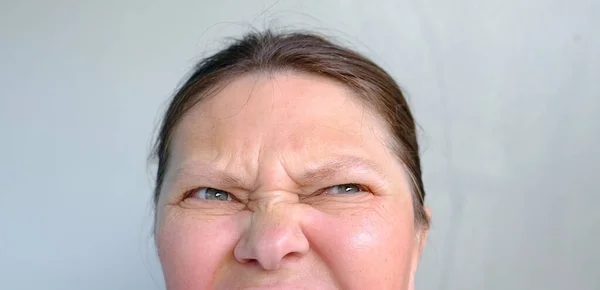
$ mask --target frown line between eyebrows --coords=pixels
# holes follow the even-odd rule
[[[382,167],[374,161],[369,159],[353,155],[341,155],[316,163],[301,171],[296,175],[290,176],[293,181],[300,186],[306,186],[318,184],[334,185],[336,184],[328,184],[333,177],[339,177],[351,172],[354,174],[369,175],[373,175],[381,181],[386,181],[386,176]],[[253,182],[217,167],[210,163],[198,162],[190,162],[175,169],[174,173],[167,179],[169,184],[173,184],[175,188],[182,189],[180,188],[193,189],[188,187],[201,186],[214,187],[224,190],[236,189],[249,190],[253,188]]]

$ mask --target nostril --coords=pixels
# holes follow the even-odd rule
[[[260,213],[257,218],[252,220],[250,227],[244,234],[238,242],[234,250],[234,255],[236,259],[240,264],[251,265],[257,265],[265,270],[276,270],[283,264],[290,262],[298,262],[309,250],[309,243],[298,223],[293,219],[277,217]]]
[[[240,259],[238,258],[237,260],[239,263],[253,266],[258,265],[260,264],[258,260],[256,259]]]
[[[284,255],[282,260],[291,261],[296,261],[300,259],[304,254],[300,252],[291,252]]]

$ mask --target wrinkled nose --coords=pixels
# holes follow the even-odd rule
[[[277,270],[284,262],[296,260],[306,254],[309,250],[309,243],[302,230],[299,222],[282,210],[277,211],[259,212],[253,212],[252,220],[249,227],[234,249],[234,254],[238,262],[243,263],[256,263],[266,270]]]

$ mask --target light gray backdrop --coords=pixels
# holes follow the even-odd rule
[[[167,99],[197,59],[219,47],[224,36],[236,36],[252,27],[307,28],[331,35],[363,52],[390,71],[405,88],[423,131],[422,138],[427,201],[433,210],[433,227],[418,276],[417,289],[600,289],[600,44],[600,0],[524,0],[300,1],[138,1],[23,0],[0,3],[0,289],[160,289],[164,287],[151,240],[152,215],[150,202],[152,177],[146,158],[153,131]]]

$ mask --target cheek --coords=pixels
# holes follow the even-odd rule
[[[416,245],[412,214],[410,210],[401,210],[406,206],[398,207],[374,203],[351,214],[337,215],[327,214],[320,212],[315,214],[310,225],[305,228],[306,233],[311,243],[311,248],[320,255],[341,285],[343,289],[388,289],[391,285],[391,289],[402,289],[409,282],[413,250]]]
[[[158,252],[168,290],[211,289],[217,279],[221,268],[225,266],[227,261],[233,259],[232,250],[240,236],[240,226],[235,217],[228,217],[212,219],[205,219],[192,215],[171,213],[161,224],[156,236]]]

